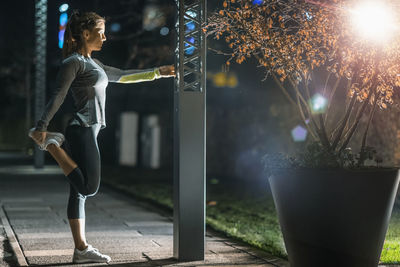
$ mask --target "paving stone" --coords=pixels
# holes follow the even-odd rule
[[[125,263],[144,262],[148,262],[147,258],[144,256],[143,256],[142,252],[135,252],[125,253],[111,252],[108,254],[112,259],[112,264]]]
[[[24,212],[9,212],[9,211],[7,212],[8,218],[13,219],[48,219],[61,218],[54,213],[48,213],[44,214],[39,212],[35,213],[28,212],[30,213]]]
[[[64,223],[63,219],[57,217],[55,218],[33,219],[16,219],[10,218],[10,220],[9,220],[12,225],[16,227],[26,227],[24,228],[30,227],[47,225],[51,226],[59,224],[64,224]]]
[[[19,242],[23,251],[28,251],[47,250],[61,250],[70,249],[74,247],[74,245],[73,241],[71,237],[67,238],[63,238],[51,239],[25,239],[19,240]]]
[[[27,261],[29,265],[44,265],[51,266],[57,264],[71,263],[72,265],[72,253],[71,255],[61,256],[53,256],[31,257],[27,257]]]
[[[160,227],[162,226],[156,227],[139,227],[135,228],[138,232],[144,235],[167,235],[172,236],[173,234],[173,227]]]
[[[69,256],[73,255],[74,249],[66,249],[62,250],[58,249],[49,249],[45,250],[24,250],[24,255],[27,257],[40,257],[61,256]]]
[[[164,220],[166,221],[138,221],[134,222],[130,221],[125,221],[124,224],[125,224],[129,227],[142,227],[146,226],[151,227],[163,227],[167,226],[168,227],[172,227],[174,223],[168,220]]]
[[[125,220],[129,217],[129,221],[135,222],[148,221],[164,221],[167,219],[166,218],[162,216],[155,213],[152,213],[144,211],[142,212],[135,212],[129,213],[131,212],[119,213],[115,213],[113,212],[109,214],[112,215],[115,217]]]
[[[11,204],[18,203],[30,203],[34,202],[43,203],[43,199],[41,198],[34,198],[36,197],[29,198],[17,197],[19,198],[13,197],[15,198],[5,197],[1,197],[0,200],[0,202],[4,204],[8,204],[13,203]]]
[[[45,211],[50,212],[51,212],[51,208],[48,206],[35,206],[17,205],[19,206],[14,205],[12,206],[8,205],[4,205],[4,208],[6,212],[23,212],[28,213],[32,212],[36,213]]]

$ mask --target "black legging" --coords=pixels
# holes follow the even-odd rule
[[[97,136],[100,129],[100,124],[96,124],[90,127],[83,127],[76,125],[67,126],[65,137],[66,140],[62,146],[73,160],[77,163],[78,167],[73,170],[67,177],[70,184],[70,194],[68,204],[67,213],[68,219],[85,219],[85,201],[88,196],[92,196],[97,193],[100,183],[100,155],[97,142]]]

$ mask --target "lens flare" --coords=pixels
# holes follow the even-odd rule
[[[362,1],[356,6],[350,10],[350,14],[353,26],[356,32],[360,37],[376,42],[383,42],[389,40],[397,29],[395,16],[390,8],[387,4],[386,6],[384,1],[379,1]]]
[[[299,125],[295,127],[291,132],[292,137],[295,142],[303,142],[305,141],[307,137],[307,133],[308,133],[306,129],[300,125]]]
[[[311,109],[312,113],[317,114],[324,113],[326,110],[328,102],[327,99],[320,94],[318,93],[316,93],[309,101],[309,105]]]

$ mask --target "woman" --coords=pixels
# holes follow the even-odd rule
[[[36,126],[29,131],[29,136],[38,144],[40,149],[48,151],[61,167],[70,184],[70,193],[67,211],[69,222],[75,245],[73,263],[96,262],[109,262],[112,258],[102,254],[86,242],[85,233],[85,201],[87,197],[95,195],[99,187],[100,181],[100,156],[97,141],[99,130],[105,128],[105,90],[108,82],[130,83],[155,80],[159,78],[175,76],[175,70],[173,65],[143,70],[122,70],[104,65],[100,61],[91,58],[92,51],[100,51],[103,43],[106,39],[105,34],[105,19],[93,12],[84,13],[74,12],[70,18],[65,31],[63,53],[64,59],[56,79],[56,86],[55,91]],[[47,126],[63,102],[69,89],[71,89],[75,104],[75,112],[66,129],[65,137],[60,133],[46,132]]]

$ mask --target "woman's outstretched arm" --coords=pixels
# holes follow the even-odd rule
[[[147,69],[137,69],[123,70],[113,67],[102,64],[99,60],[95,59],[94,60],[106,73],[110,82],[123,83],[137,83],[147,81],[152,81],[164,77],[171,77],[175,76],[174,66],[165,66]],[[167,67],[168,71],[165,70]]]

